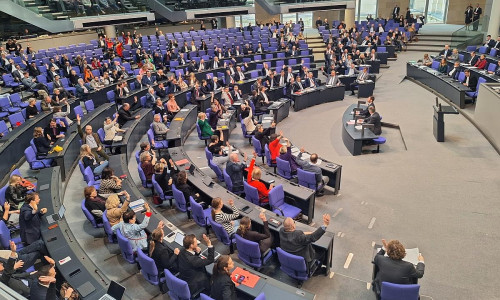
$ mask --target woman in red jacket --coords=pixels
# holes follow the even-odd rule
[[[281,148],[280,140],[283,136],[283,134],[281,130],[279,135],[275,134],[271,134],[270,139],[270,141],[268,147],[270,152],[271,158],[272,163],[276,163],[276,157],[278,157],[280,153],[279,152]]]
[[[487,60],[485,59],[485,55],[483,55],[485,54],[481,55],[479,60],[478,60],[474,66],[478,68],[479,69],[483,69],[485,68],[487,64]]]
[[[261,175],[261,169],[257,167],[255,167],[255,158],[256,154],[254,154],[254,157],[251,162],[248,170],[247,181],[251,186],[256,188],[258,190],[259,200],[260,204],[269,202],[268,196],[269,192],[274,186],[273,184],[270,185],[268,190],[264,183],[260,181]]]

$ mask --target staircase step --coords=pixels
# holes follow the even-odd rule
[[[434,52],[438,52],[442,50],[443,48],[443,46],[432,46],[416,44],[411,44],[413,45],[408,45],[407,50],[408,51],[419,51]]]

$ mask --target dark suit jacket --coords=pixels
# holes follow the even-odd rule
[[[378,267],[378,271],[375,278],[373,282],[375,292],[379,295],[382,282],[388,282],[398,284],[410,284],[414,283],[416,278],[422,278],[424,274],[425,265],[422,263],[418,263],[416,267],[411,263],[401,260],[394,260],[388,257],[384,256],[385,252],[382,248],[377,254],[374,259],[374,264]]]
[[[29,279],[29,273],[25,272],[17,272],[13,269],[16,259],[10,257],[6,262],[2,259],[4,267],[4,271],[2,273],[0,277],[0,281],[19,293],[25,297],[29,297],[30,290],[20,279]]]
[[[169,247],[163,242],[155,242],[155,247],[152,253],[151,257],[155,262],[159,274],[163,273],[164,269],[168,269],[174,272],[177,270],[177,257]]]
[[[36,283],[31,286],[30,291],[30,299],[33,300],[58,300],[57,292],[56,288],[55,283],[50,284],[48,288],[39,284],[37,281]]]
[[[242,78],[239,73],[236,71],[234,77],[236,81],[241,81],[245,80],[245,75],[243,71],[242,70],[243,76]]]
[[[311,234],[307,235],[301,230],[296,230],[292,232],[286,232],[282,226],[279,233],[280,239],[280,247],[285,251],[291,254],[299,256],[304,257],[308,265],[313,260],[315,256],[315,252],[313,248],[312,243],[318,240],[325,232],[320,226],[316,231]]]
[[[238,300],[235,289],[235,285],[228,274],[221,274],[221,275],[214,277],[213,280],[211,292],[210,297],[214,299],[221,300]]]
[[[475,65],[479,58],[478,54],[477,56],[476,54],[474,57],[469,59],[469,63],[473,66]]]
[[[142,83],[143,85],[147,85],[152,86],[156,80],[156,77],[152,75],[149,79],[147,76],[143,76],[142,79]]]
[[[41,235],[41,218],[42,214],[39,212],[35,214],[32,214],[32,209],[26,201],[20,209],[20,215],[19,219],[21,240],[25,243],[30,244],[40,239]]]
[[[139,90],[143,88],[144,86],[142,82],[139,82],[136,78],[133,83],[134,83],[134,88],[135,90]]]
[[[374,126],[375,127],[370,130],[372,130],[374,134],[379,135],[382,133],[381,127],[381,123],[380,116],[378,113],[379,112],[374,112],[371,116],[367,117],[364,121],[364,123],[369,124],[373,124]]]
[[[470,75],[468,87],[473,91],[475,91],[476,90],[477,82],[478,81],[477,78],[471,75]],[[467,77],[465,77],[464,81],[461,83],[465,83],[467,81]]]
[[[449,49],[448,48],[446,56],[448,57],[451,56],[452,52],[452,51],[453,50]],[[444,49],[440,51],[439,55],[442,56],[444,55],[445,51],[445,49]]]
[[[191,294],[202,289],[209,291],[210,289],[210,278],[206,271],[205,266],[209,265],[214,262],[214,247],[210,247],[208,251],[208,255],[207,259],[203,259],[199,256],[199,252],[196,256],[184,249],[181,250],[178,256],[178,266],[180,273],[179,278],[187,282],[190,290]]]

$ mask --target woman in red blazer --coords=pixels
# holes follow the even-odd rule
[[[485,54],[481,55],[479,60],[478,60],[474,66],[478,68],[479,69],[483,69],[485,68],[487,64],[487,60],[485,59],[485,55],[483,55]]]

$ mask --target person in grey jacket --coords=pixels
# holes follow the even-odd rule
[[[318,161],[318,154],[314,153],[310,155],[309,161],[304,160],[303,161],[302,156],[305,151],[302,147],[298,156],[296,161],[300,168],[305,171],[314,173],[315,174],[317,186],[323,185],[323,188],[329,182],[329,178],[328,176],[324,176],[323,177],[321,168],[317,165]],[[317,191],[318,195],[322,195],[323,191],[324,190],[319,190]]]
[[[155,114],[153,123],[152,124],[153,129],[155,136],[162,136],[164,137],[169,130],[166,125],[162,121],[160,114]]]

